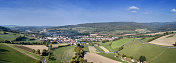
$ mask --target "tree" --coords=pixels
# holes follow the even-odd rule
[[[45,48],[42,52],[42,56],[47,56],[47,50]]]
[[[32,52],[35,53],[35,51],[36,50],[32,49]]]
[[[39,48],[37,51],[37,54],[41,55],[39,54],[41,54]]]
[[[146,57],[144,56],[140,56],[139,61],[140,59],[140,62],[144,63],[142,62],[146,61]]]

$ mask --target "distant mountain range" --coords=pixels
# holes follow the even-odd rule
[[[19,30],[23,31],[27,30],[36,31],[41,30],[46,28],[49,31],[53,31],[66,30],[77,31],[82,33],[86,32],[91,33],[99,33],[103,32],[101,33],[117,32],[127,32],[131,33],[129,31],[133,32],[137,29],[145,29],[156,32],[157,30],[157,32],[160,31],[171,31],[176,30],[176,22],[158,22],[148,23],[144,23],[128,22],[104,22],[100,23],[89,23],[74,25],[58,26],[24,26],[8,25],[4,25],[2,26],[7,27],[14,30]]]
[[[60,26],[49,28],[49,30],[73,30],[81,32],[111,32],[120,30],[120,31],[124,30],[127,31],[127,30],[131,31],[135,31],[137,29],[147,29],[151,31],[171,31],[176,30],[176,22],[158,22],[148,23],[144,23],[128,22],[104,22],[102,23],[90,23],[82,24],[74,25]]]

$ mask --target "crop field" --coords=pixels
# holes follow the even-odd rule
[[[18,51],[17,51],[14,49],[13,49],[10,47],[3,44],[0,44],[0,63],[33,63],[37,60],[30,58],[32,57],[28,57],[28,56],[23,54]]]
[[[155,46],[157,45],[144,44],[138,41],[133,41],[135,42],[132,42],[124,46],[124,49],[123,49],[119,52],[121,55],[124,54],[128,57],[132,57],[137,60],[138,60],[140,56],[145,56],[147,61],[147,63],[175,63],[176,53],[175,55],[176,49],[169,48],[165,47]]]
[[[150,42],[150,43],[155,44],[169,46],[173,46],[174,43],[175,45],[176,39],[176,35],[170,34],[172,35],[169,35],[163,36]]]
[[[74,46],[65,46],[67,47],[62,47],[52,50],[53,53],[51,55],[53,58],[51,60],[50,59],[48,63],[70,63],[71,58],[74,56]]]
[[[24,49],[30,48],[32,50],[33,49],[37,51],[39,49],[42,54],[42,51],[45,50],[43,49],[48,50],[48,49],[49,48],[44,45],[17,45],[22,47],[24,47],[22,48],[27,47]]]

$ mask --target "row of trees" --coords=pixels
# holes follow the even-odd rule
[[[72,63],[89,63],[85,60],[84,59],[84,53],[85,53],[83,49],[83,46],[79,45],[81,44],[76,44],[78,45],[74,48],[75,56],[72,57],[71,62]]]

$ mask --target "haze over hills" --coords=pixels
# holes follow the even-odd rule
[[[63,30],[73,30],[83,32],[100,32],[104,31],[103,32],[105,31],[109,32],[118,30],[122,30],[135,31],[137,29],[146,29],[152,31],[169,31],[176,30],[176,22],[161,22],[145,23],[129,22],[104,22],[102,23],[88,23],[84,24],[72,25],[60,26],[48,28],[48,29]]]
[[[164,31],[171,31],[176,30],[176,22],[159,22],[145,23],[129,22],[103,22],[99,23],[89,23],[81,24],[73,25],[57,26],[25,26],[9,25],[4,25],[2,26],[7,27],[13,30],[19,30],[24,31],[28,30],[33,31],[38,31],[44,29],[48,29],[49,31],[52,30],[52,31],[55,30],[55,31],[62,30],[69,30],[76,31],[82,33],[87,32],[94,33],[98,32],[102,33],[113,32],[129,32],[129,30],[131,34],[131,32],[135,32],[136,29],[144,29],[149,30],[153,32]]]

